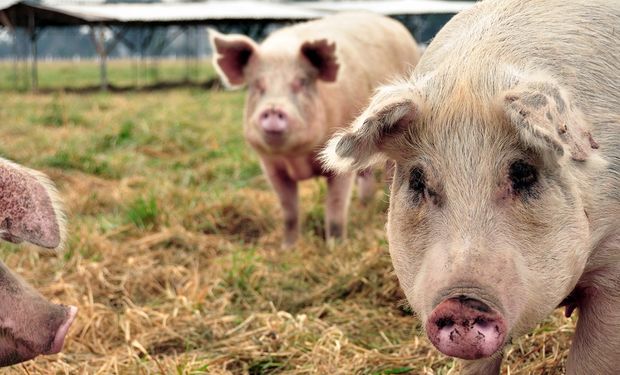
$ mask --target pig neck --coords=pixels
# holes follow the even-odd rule
[[[595,166],[578,178],[581,191],[584,192],[582,196],[586,216],[592,229],[591,236],[591,250],[584,271],[572,295],[577,297],[573,304],[573,308],[577,306],[595,290],[614,295],[620,301],[620,238],[620,194],[617,190],[619,176],[613,171],[620,170],[620,158],[612,157],[610,163],[599,166]],[[609,150],[616,150],[620,145],[607,145]]]
[[[294,181],[299,181],[322,175],[321,168],[314,152],[310,154],[301,156],[283,157],[273,161],[279,169],[285,171],[289,178]]]

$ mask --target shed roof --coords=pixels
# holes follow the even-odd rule
[[[220,21],[237,21],[250,20],[273,21],[297,21],[317,18],[327,14],[341,11],[364,10],[392,16],[397,15],[442,13],[456,13],[473,5],[471,1],[411,0],[374,1],[333,1],[290,3],[273,3],[247,0],[241,1],[209,1],[194,3],[124,3],[102,4],[67,4],[61,3],[41,4],[26,0],[0,0],[0,21],[6,25],[7,19],[11,21],[11,26],[30,27],[33,14],[38,26],[57,26],[102,23],[111,24],[185,24],[212,23]]]
[[[311,9],[334,12],[360,10],[364,10],[386,15],[394,16],[399,15],[432,14],[445,14],[456,13],[469,8],[475,4],[471,1],[452,1],[430,0],[395,0],[393,1],[349,1],[303,2],[298,4]]]
[[[269,3],[253,1],[210,1],[199,3],[155,3],[147,4],[125,3],[86,5],[55,5],[54,8],[60,11],[86,16],[95,16],[109,19],[118,23],[181,23],[220,20],[303,20],[321,17],[326,12],[291,4]]]

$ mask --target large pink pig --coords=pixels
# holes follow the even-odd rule
[[[504,348],[512,339],[527,332],[561,304],[569,315],[578,308],[579,318],[567,365],[568,374],[618,374],[620,363],[620,2],[608,0],[487,0],[454,17],[430,44],[410,80],[381,88],[365,111],[349,129],[331,139],[324,155],[329,166],[342,172],[366,167],[385,158],[396,161],[387,229],[390,251],[398,278],[409,302],[424,323],[428,338],[442,353],[463,359],[463,374],[498,374]]]
[[[259,45],[243,35],[223,35],[211,30],[211,40],[215,51],[214,64],[224,81],[231,87],[248,85],[244,130],[247,141],[259,154],[263,170],[278,195],[284,214],[284,246],[291,246],[298,238],[298,181],[318,176],[326,176],[328,187],[326,209],[326,232],[328,239],[345,236],[347,212],[354,173],[338,175],[324,172],[317,159],[317,153],[334,131],[349,124],[367,102],[375,87],[411,70],[418,60],[419,55],[416,43],[410,34],[400,23],[388,18],[368,13],[356,13],[331,16],[281,29],[273,33]],[[367,171],[359,174],[360,197],[367,200],[374,191],[372,174]]]
[[[54,354],[59,352],[62,348],[66,334],[76,315],[77,307],[56,305],[44,299],[39,293],[13,273],[0,261],[0,367],[14,364],[31,359],[41,354]],[[26,241],[45,248],[54,249],[61,246],[64,234],[64,222],[56,192],[52,184],[43,174],[23,167],[4,159],[0,158],[0,238],[15,243]]]

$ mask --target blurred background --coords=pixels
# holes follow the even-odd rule
[[[243,33],[259,41],[272,31],[287,24],[308,20],[339,11],[362,10],[378,12],[398,19],[410,30],[418,42],[426,44],[455,13],[470,6],[472,2],[458,1],[261,1],[191,1],[169,0],[157,1],[135,0],[120,1],[112,0],[25,0],[0,0],[0,89],[27,90],[48,90],[53,89],[86,90],[98,88],[116,90],[189,84],[211,86],[215,84],[213,71],[205,63],[211,52],[208,40],[207,27],[213,27],[221,31]]]

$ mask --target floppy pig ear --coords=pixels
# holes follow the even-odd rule
[[[567,152],[574,161],[585,161],[598,145],[592,137],[587,124],[582,113],[570,105],[570,100],[567,93],[552,82],[536,82],[526,84],[504,93],[503,98],[503,106],[509,119],[517,129],[522,140],[528,145],[547,154],[551,151],[551,155],[557,160]]]
[[[301,47],[301,53],[318,72],[318,78],[327,82],[335,82],[337,79],[338,71],[340,66],[337,61],[336,50],[336,46],[335,42],[330,43],[325,39],[319,39],[321,40],[309,41],[304,42]]]
[[[322,153],[321,158],[326,169],[341,172],[345,172],[364,168],[388,159],[385,151],[388,151],[394,140],[402,136],[416,119],[419,115],[420,101],[419,97],[409,87],[396,85],[380,88],[374,96],[366,110],[357,118],[349,128],[331,138]]]
[[[209,29],[209,35],[213,51],[213,64],[221,78],[227,86],[232,87],[243,85],[246,81],[244,71],[251,57],[256,54],[257,48],[257,44],[249,38],[243,35],[225,35],[220,33],[213,29]]]
[[[64,239],[64,217],[55,187],[52,183],[44,174],[24,167],[4,159],[0,158],[0,238],[15,243],[26,241],[45,248],[54,249],[61,247]]]

